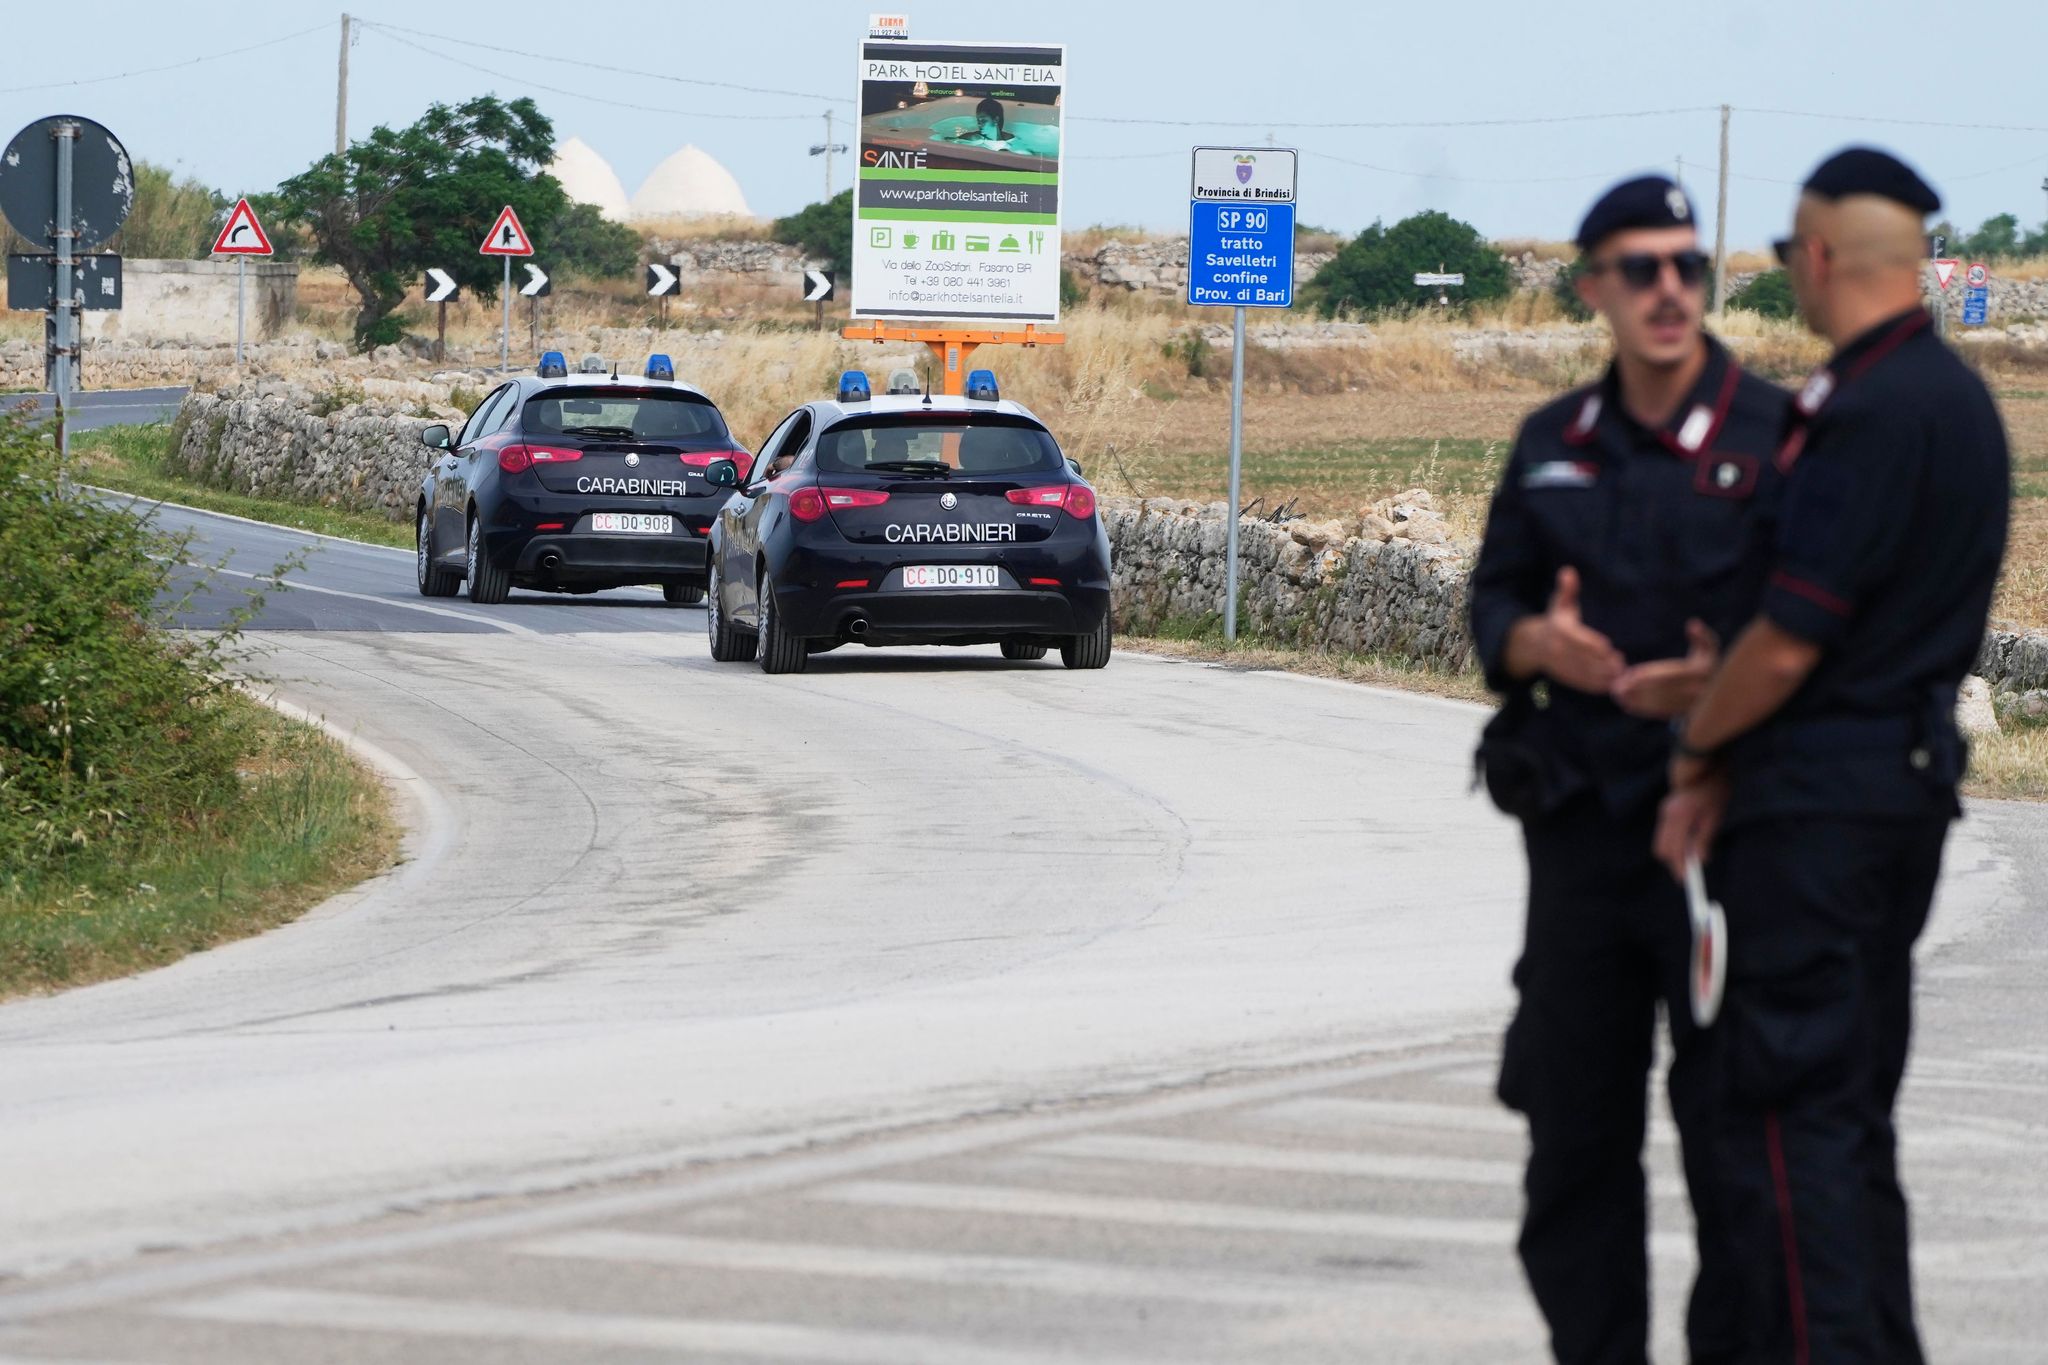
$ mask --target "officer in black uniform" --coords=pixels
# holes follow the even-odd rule
[[[1531,1148],[1520,1254],[1560,1362],[1643,1365],[1650,1321],[1645,1182],[1641,1162],[1658,1001],[1664,1001],[1676,1057],[1667,1081],[1697,1215],[1701,1265],[1687,1322],[1694,1362],[1731,1360],[1735,1276],[1721,1230],[1705,1141],[1713,1086],[1686,1000],[1690,936],[1685,904],[1644,841],[1652,834],[1671,744],[1670,722],[1695,700],[1716,660],[1716,641],[1748,619],[1777,476],[1771,461],[1787,413],[1788,395],[1743,371],[1702,328],[1708,260],[1699,250],[1691,203],[1671,180],[1651,176],[1618,185],[1591,209],[1580,230],[1582,298],[1609,320],[1616,355],[1605,378],[1542,409],[1526,421],[1497,489],[1471,585],[1471,628],[1489,685],[1506,699],[1482,740],[1478,763],[1497,804],[1523,821],[1530,876],[1526,946],[1514,973],[1521,1000],[1505,1042],[1500,1097],[1529,1118]]]
[[[2011,465],[2001,420],[1983,383],[1939,339],[1921,303],[1925,220],[1941,203],[1915,172],[1882,151],[1852,148],[1822,163],[1803,188],[1792,237],[1777,244],[1805,320],[1840,349],[1804,388],[1777,463],[1786,473],[1782,516],[1757,619],[1744,631],[1681,733],[1657,849],[1673,868],[1713,844],[1710,881],[1728,913],[1727,991],[1720,1024],[1727,1085],[1719,1147],[1732,1227],[1744,1251],[1749,1361],[1921,1362],[1912,1304],[1906,1203],[1898,1182],[1892,1112],[1907,1057],[1913,945],[1926,920],[1966,753],[1953,721],[1957,691],[1980,650],[2006,537]]]

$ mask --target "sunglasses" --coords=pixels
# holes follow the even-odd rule
[[[1588,267],[1591,273],[1599,274],[1611,269],[1617,271],[1630,288],[1640,291],[1656,287],[1667,264],[1671,267],[1682,286],[1690,288],[1701,284],[1711,263],[1710,258],[1697,248],[1665,255],[1646,253],[1628,253],[1604,262],[1594,263]]]
[[[1781,266],[1789,266],[1791,258],[1796,250],[1807,238],[1801,234],[1776,240],[1772,244],[1773,253]],[[1833,254],[1832,247],[1823,246],[1823,258],[1832,260]]]

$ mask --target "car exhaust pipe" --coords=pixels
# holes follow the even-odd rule
[[[856,617],[847,625],[847,632],[851,637],[858,638],[865,635],[870,627],[866,617]]]
[[[557,551],[550,551],[543,554],[539,559],[538,566],[542,571],[551,574],[558,570],[562,562],[562,555]]]

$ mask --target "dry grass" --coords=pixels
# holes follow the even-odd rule
[[[695,215],[633,219],[628,225],[645,240],[682,241],[727,240],[764,241],[772,239],[773,220],[741,215]]]
[[[1964,788],[1967,795],[1995,799],[2048,800],[2048,727],[2010,728],[1999,735],[1972,739],[1970,765]]]
[[[1537,239],[1503,239],[1495,242],[1495,246],[1502,254],[1512,258],[1516,258],[1528,253],[1538,260],[1569,262],[1578,258],[1579,250],[1575,243]]]

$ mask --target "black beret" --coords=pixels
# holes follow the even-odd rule
[[[1875,195],[1897,202],[1925,216],[1940,211],[1941,199],[1912,168],[1888,153],[1868,147],[1850,147],[1830,157],[1811,174],[1802,189],[1830,201],[1853,195]]]
[[[1629,180],[1613,187],[1596,202],[1584,218],[1575,240],[1581,251],[1590,251],[1612,233],[1626,229],[1695,226],[1695,215],[1691,202],[1680,186],[1666,176],[1652,175]]]

